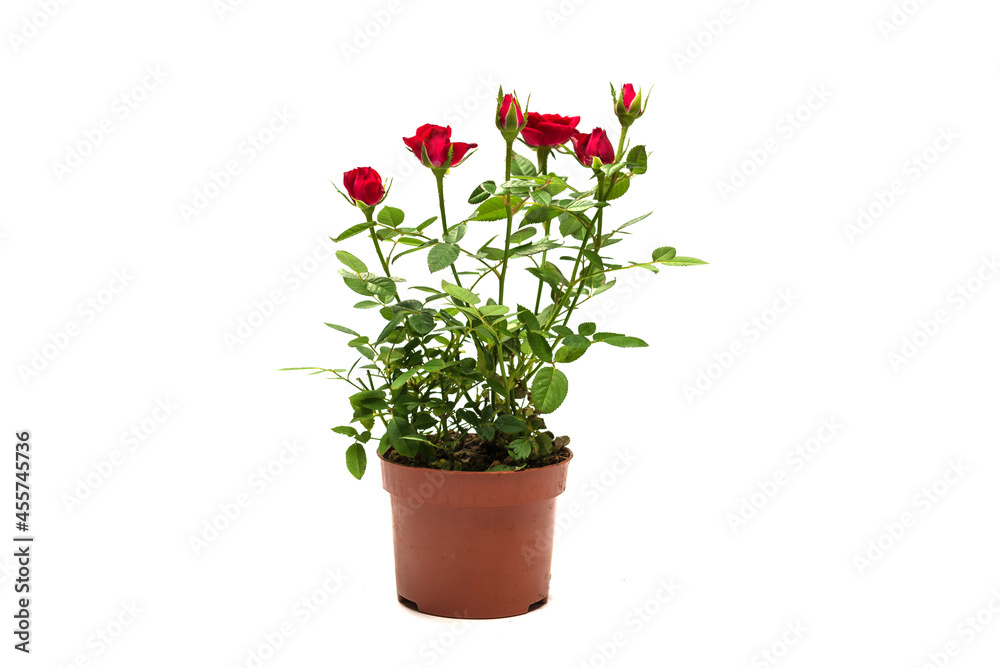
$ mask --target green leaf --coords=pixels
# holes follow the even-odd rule
[[[524,307],[519,307],[517,315],[517,319],[523,324],[527,326],[529,330],[536,331],[540,330],[541,327],[534,313],[528,310]]]
[[[405,216],[404,212],[397,208],[386,206],[379,211],[377,218],[378,222],[391,227],[398,227],[403,221]]]
[[[573,202],[565,208],[569,211],[576,212],[583,212],[597,205],[596,201],[589,199],[581,199]]]
[[[522,439],[518,439],[508,444],[508,451],[515,460],[524,460],[528,458],[531,452],[531,444],[529,441]]]
[[[342,232],[342,233],[335,238],[330,238],[335,242],[340,242],[356,235],[369,229],[376,224],[373,222],[364,222],[350,227]]]
[[[442,289],[455,299],[471,304],[477,304],[481,299],[474,293],[462,287],[450,283],[446,281],[442,281]]]
[[[364,286],[369,292],[387,297],[390,297],[396,294],[396,287],[395,283],[391,278],[385,277],[374,277],[364,282]]]
[[[533,243],[524,245],[511,249],[509,253],[510,257],[524,257],[541,252],[550,250],[561,247],[561,244],[553,241],[540,240]]]
[[[437,220],[437,216],[433,216],[417,226],[416,231],[421,232]]]
[[[628,221],[619,227],[619,229],[623,229],[639,222],[651,215],[652,215],[652,211],[643,215]]]
[[[582,357],[586,351],[586,349],[563,346],[556,351],[554,361],[557,363],[570,363]]]
[[[592,322],[585,322],[580,324],[578,328],[578,332],[583,336],[592,336],[596,331],[596,324]]]
[[[537,171],[534,164],[528,159],[514,152],[512,156],[511,173],[512,176],[527,176],[532,177],[536,175]]]
[[[532,402],[537,410],[542,413],[551,413],[559,407],[568,393],[568,381],[564,373],[553,367],[544,367],[536,373],[532,382],[531,391]]]
[[[540,334],[530,330],[527,334],[527,339],[530,347],[535,356],[544,362],[552,362],[552,350],[550,345],[546,339]]]
[[[359,259],[347,251],[341,250],[336,251],[336,256],[342,263],[353,271],[358,274],[367,273],[367,266]]]
[[[418,334],[424,335],[430,333],[434,328],[434,311],[429,309],[424,309],[418,313],[410,316],[407,322]]]
[[[626,158],[626,162],[630,170],[634,174],[642,174],[646,172],[647,168],[647,153],[644,145],[639,145],[632,148],[629,152]]]
[[[566,215],[560,216],[559,225],[560,234],[565,237],[571,236],[584,228],[583,222],[576,215]]]
[[[452,265],[459,256],[460,252],[458,245],[449,243],[435,245],[428,254],[428,267],[432,273],[440,270]]]
[[[547,261],[544,269],[536,267],[526,267],[526,270],[534,276],[553,287],[558,287],[564,282],[564,278],[558,271],[555,265]]]
[[[332,428],[333,432],[348,436],[353,438],[358,436],[358,432],[355,428],[348,426],[340,426]]]
[[[357,337],[361,335],[356,332],[346,327],[340,325],[329,323],[325,323],[327,326],[344,333]]]
[[[410,377],[420,370],[418,367],[405,371],[395,378],[393,380],[391,384],[391,389],[398,389],[404,385]]]
[[[491,305],[486,305],[479,308],[479,311],[486,316],[491,316],[504,315],[510,311],[509,306],[493,304]]]
[[[362,300],[354,305],[354,308],[363,309],[369,309],[383,306],[379,303],[374,301],[368,300]]]
[[[436,245],[437,242],[433,240],[429,240],[423,242],[419,245],[397,254],[392,257],[391,264],[395,264],[397,260],[411,253]]]
[[[488,199],[496,192],[496,185],[494,181],[490,180],[491,181],[486,181],[477,186],[470,196],[468,202],[471,204],[478,204]]]
[[[508,434],[516,434],[527,430],[523,422],[515,416],[511,415],[502,415],[495,420],[494,425],[498,430]]]
[[[613,185],[608,194],[607,199],[609,201],[619,198],[627,192],[630,186],[630,179],[626,178],[619,178]]]
[[[552,199],[552,195],[548,192],[544,190],[534,190],[531,195],[532,199],[541,204],[546,205],[550,204]]]
[[[481,203],[469,220],[478,221],[489,221],[498,220],[506,218],[506,208],[502,197],[494,196]]]
[[[590,346],[590,342],[584,336],[573,334],[565,337],[563,341],[564,345],[573,348],[583,349],[585,350]]]
[[[395,450],[401,455],[405,457],[412,457],[416,452],[418,447],[414,442],[402,437],[413,435],[412,427],[403,419],[397,417],[390,420],[387,424],[387,436],[390,443]]]
[[[367,462],[367,457],[363,446],[358,443],[354,443],[346,450],[346,461],[347,467],[350,472],[355,478],[360,480],[365,473]]]
[[[621,335],[616,335],[609,337],[604,337],[599,341],[618,347],[626,348],[647,347],[648,345],[646,342],[636,337],[625,336]],[[595,335],[595,342],[597,339]]]
[[[440,359],[432,359],[423,365],[423,369],[428,372],[437,372],[459,363],[458,361],[454,361],[446,363]]]
[[[444,241],[451,244],[458,243],[465,235],[467,231],[467,225],[461,223],[451,227],[445,234],[443,238]]]
[[[521,229],[511,234],[509,239],[512,244],[519,244],[533,236],[537,233],[537,228],[529,226]]]
[[[661,264],[672,266],[687,266],[708,264],[708,263],[698,259],[690,257],[682,257],[678,256],[666,261],[660,261]]]
[[[372,346],[376,346],[384,341],[403,320],[407,317],[407,313],[396,313],[394,316],[385,327],[380,334],[378,338]]]
[[[672,247],[661,247],[656,249],[652,253],[653,262],[666,261],[672,260],[676,255],[676,249]]]
[[[556,207],[536,205],[529,208],[525,214],[525,222],[529,224],[543,222],[554,218],[562,213],[562,210]],[[536,193],[544,191],[536,191]]]

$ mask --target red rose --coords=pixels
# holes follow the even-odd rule
[[[642,116],[643,112],[641,91],[636,91],[633,84],[629,83],[622,86],[621,90],[616,93],[612,91],[615,98],[615,113],[624,127],[628,127],[638,118]]]
[[[506,94],[503,98],[498,111],[497,118],[497,127],[502,131],[506,130],[512,133],[512,138],[516,138],[517,130],[522,126],[524,117],[519,103],[513,94]],[[513,114],[510,112],[514,110]]]
[[[417,129],[415,136],[408,138],[403,138],[404,143],[425,166],[437,168],[444,167],[454,167],[461,163],[469,150],[479,146],[474,143],[450,142],[451,128],[428,124],[424,124]],[[447,166],[449,151],[451,151],[451,162]]]
[[[634,90],[633,84],[629,83],[624,85],[622,91],[622,97],[624,105],[626,109],[631,109],[632,104],[637,96]]]
[[[606,131],[600,128],[596,128],[590,133],[578,133],[572,136],[572,140],[576,156],[582,165],[591,167],[596,156],[603,164],[613,164],[615,156],[615,151],[607,135]]]
[[[373,206],[381,202],[385,195],[385,191],[382,179],[378,172],[370,167],[359,167],[344,173],[344,185],[351,198],[368,206]]]
[[[527,145],[535,147],[553,147],[561,145],[570,139],[576,132],[576,127],[580,121],[580,117],[564,117],[557,114],[541,114],[530,111],[527,115],[527,125],[521,132],[522,137]]]

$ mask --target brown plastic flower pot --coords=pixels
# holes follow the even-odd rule
[[[478,619],[509,617],[524,614],[546,603],[549,588],[557,496],[565,490],[569,459],[546,467],[507,472],[460,472],[411,467],[381,459],[383,486],[391,498],[397,594],[400,602],[424,613],[446,617]]]

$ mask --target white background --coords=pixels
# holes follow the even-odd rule
[[[910,13],[896,14],[891,0],[688,2],[305,2],[9,2],[3,9],[0,243],[4,489],[11,490],[14,431],[30,429],[34,446],[34,652],[13,652],[11,548],[2,550],[4,666],[245,666],[267,636],[288,622],[294,633],[263,665],[770,666],[762,650],[781,654],[781,666],[922,666],[954,641],[947,666],[995,666],[1000,647],[1000,543],[998,528],[997,380],[1000,282],[989,267],[1000,250],[996,199],[1000,4],[983,0],[904,2]],[[709,261],[709,267],[675,268],[612,293],[588,314],[607,330],[643,337],[649,349],[596,348],[567,369],[571,394],[548,424],[571,437],[574,451],[547,607],[520,618],[459,624],[414,613],[395,602],[388,503],[373,455],[366,479],[356,482],[342,465],[347,441],[328,429],[349,419],[346,386],[276,368],[350,364],[346,338],[322,322],[379,328],[377,313],[359,312],[320,243],[360,220],[327,182],[362,164],[397,178],[389,200],[416,223],[436,213],[432,176],[411,160],[399,139],[423,123],[451,124],[455,138],[482,148],[446,179],[449,209],[456,221],[474,184],[502,173],[502,142],[491,120],[497,85],[516,90],[537,111],[576,115],[617,135],[607,82],[655,86],[648,111],[631,133],[653,151],[649,171],[609,213],[619,221],[656,210],[617,251],[640,260],[660,244]],[[251,504],[201,551],[190,542],[243,493]],[[181,214],[230,160],[241,170],[196,216]],[[347,581],[307,620],[292,608],[337,572]],[[271,124],[275,111],[292,116],[251,159],[245,141]],[[265,486],[257,473],[294,441],[296,453]],[[754,172],[727,197],[719,189],[736,171]],[[3,541],[14,531],[10,494],[4,493]],[[248,320],[259,324],[236,346],[225,338]],[[89,153],[67,173],[57,166],[75,149]],[[550,166],[580,178],[587,173],[563,157]],[[91,151],[85,143],[106,118],[110,130]],[[399,272],[423,279],[419,254]],[[792,454],[819,434],[808,463]],[[766,145],[772,149],[762,167],[744,163]],[[343,246],[370,260],[363,236]],[[666,603],[655,597],[671,580],[679,591]],[[881,214],[856,228],[859,206]],[[109,478],[94,477],[119,452]]]

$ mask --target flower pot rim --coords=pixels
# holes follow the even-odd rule
[[[384,458],[380,452],[376,453],[382,464],[412,470],[437,471],[449,475],[479,475],[498,476],[527,473],[533,471],[537,471],[556,468],[556,467],[568,465],[574,456],[573,452],[568,446],[564,448],[569,454],[569,457],[562,461],[544,466],[511,471],[459,471],[438,469],[433,467],[415,466],[410,466],[390,461]]]

